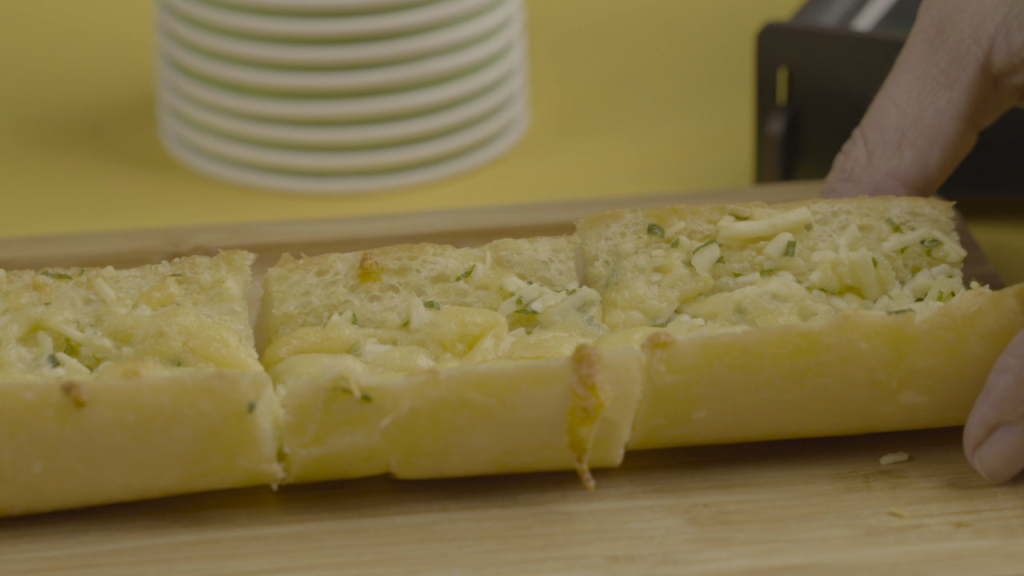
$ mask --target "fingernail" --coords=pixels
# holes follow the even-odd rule
[[[996,429],[976,450],[972,466],[985,478],[992,483],[1001,483],[1009,481],[1019,474],[1024,468],[1024,423],[1018,422],[1011,422]]]

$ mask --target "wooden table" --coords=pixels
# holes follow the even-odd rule
[[[597,471],[598,491],[587,493],[572,472],[401,483],[381,478],[282,488],[278,493],[265,488],[203,494],[0,521],[0,575],[284,574],[436,575],[461,574],[637,574],[899,574],[1011,574],[1024,572],[1024,485],[990,486],[970,470],[961,453],[958,429],[629,453],[621,469]],[[558,203],[542,208],[496,209],[298,224],[250,225],[0,241],[0,267],[70,264],[131,263],[214,247],[243,246],[260,251],[265,261],[284,250],[320,251],[350,249],[406,240],[448,241],[469,244],[502,235],[557,233],[571,229],[571,220],[605,203]],[[686,195],[689,201],[789,200],[815,195],[819,183]],[[883,466],[878,459],[896,450],[910,453],[910,461]],[[679,201],[668,196],[630,200],[637,205]]]
[[[571,473],[409,482],[379,478],[286,488],[274,493],[264,488],[207,494],[0,521],[0,573],[7,575],[107,574],[111,576],[179,573],[212,575],[271,574],[443,575],[452,574],[702,574],[928,574],[1013,574],[1024,570],[1024,486],[993,487],[975,475],[961,456],[958,429],[630,453],[622,469],[598,472],[599,490],[588,494]],[[899,450],[909,452],[911,461],[884,466],[877,461],[883,454]]]

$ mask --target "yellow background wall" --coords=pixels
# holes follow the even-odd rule
[[[754,66],[756,33],[766,21],[789,19],[802,0],[533,0],[528,2],[534,119],[525,141],[500,160],[474,172],[436,184],[387,193],[342,197],[299,197],[249,190],[213,181],[178,166],[163,152],[155,138],[153,104],[153,3],[143,0],[35,0],[0,2],[0,69],[4,75],[0,90],[0,236],[10,236],[250,221],[350,216],[477,205],[618,196],[745,185],[752,182],[754,154]]]

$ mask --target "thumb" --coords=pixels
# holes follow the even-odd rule
[[[1024,331],[1021,331],[1011,340],[994,366],[982,392],[978,398],[965,426],[963,440],[965,453],[968,460],[977,471],[988,480],[998,483],[1010,480],[1024,470]]]
[[[930,0],[922,3],[915,25],[891,72],[862,120],[838,155],[826,180],[825,195],[835,197],[867,195],[929,195],[934,193],[972,149],[980,132],[1021,100],[1018,65],[1024,58],[1018,54],[1008,57],[1019,61],[1004,62],[1002,46],[1019,44],[1024,35],[1009,22],[1024,25],[1023,3],[1007,0],[983,0],[967,3],[960,0]]]

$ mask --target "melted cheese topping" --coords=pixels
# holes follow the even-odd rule
[[[219,368],[250,370],[259,368],[254,351],[237,330],[223,322],[215,309],[244,307],[244,280],[225,274],[200,279],[206,286],[183,286],[187,279],[177,272],[140,277],[129,281],[112,268],[4,273],[0,278],[0,380],[137,376],[186,369],[206,369]]]
[[[731,215],[723,219],[718,225],[718,238],[721,243],[739,243],[773,237],[783,232],[797,230],[813,223],[812,213],[805,206],[801,208],[784,212],[768,211],[759,218],[737,221],[736,217]]]
[[[575,286],[559,291],[509,274],[497,283],[505,298],[496,310],[459,306],[410,298],[405,311],[406,320],[399,326],[361,326],[358,322],[358,310],[335,314],[323,327],[303,327],[277,338],[265,351],[263,363],[278,373],[289,359],[303,355],[340,354],[350,358],[348,367],[359,366],[358,372],[384,375],[449,366],[481,363],[503,359],[538,359],[568,357],[579,344],[591,342],[603,333],[600,296],[591,288]]]
[[[812,212],[805,207],[784,211],[767,208],[741,210],[736,206],[716,224],[714,237],[686,237],[687,222],[651,222],[643,225],[666,231],[663,235],[644,234],[628,255],[613,263],[605,291],[606,319],[614,331],[647,326],[673,331],[678,317],[703,321],[705,327],[752,327],[801,322],[846,311],[926,314],[965,291],[960,267],[966,252],[943,231],[927,228],[905,231],[894,222],[878,223],[868,235],[853,223],[833,237],[821,234],[811,237],[815,225]]]
[[[346,366],[359,367],[355,373],[382,375],[506,359],[568,357],[579,344],[595,342],[605,346],[638,346],[651,334],[660,330],[687,337],[741,331],[756,327],[806,322],[844,312],[925,314],[964,291],[958,264],[964,253],[951,239],[935,229],[895,233],[882,241],[868,238],[853,224],[835,238],[819,238],[812,247],[807,240],[814,224],[811,212],[805,208],[781,212],[773,209],[740,210],[738,206],[718,223],[715,238],[687,237],[685,223],[655,228],[663,231],[617,265],[605,293],[609,305],[605,319],[601,296],[593,288],[576,286],[560,291],[509,274],[493,282],[504,298],[495,310],[457,306],[411,298],[398,317],[406,318],[401,326],[360,326],[357,320],[358,310],[333,316],[323,327],[304,327],[278,338],[265,352],[264,364],[271,368],[290,358],[306,355],[339,354],[348,358]],[[926,249],[933,264],[900,283],[892,264],[903,249]],[[476,282],[485,275],[478,270],[465,281]],[[620,328],[609,335],[604,321]]]

